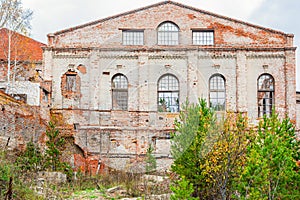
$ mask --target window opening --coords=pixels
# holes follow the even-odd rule
[[[214,45],[214,31],[199,31],[193,30],[192,34],[193,40],[193,44],[196,45]]]
[[[158,28],[158,45],[178,45],[179,37],[179,30],[178,26],[173,23],[169,22],[163,22]]]
[[[158,111],[163,112],[179,112],[179,82],[177,78],[174,76],[169,74],[161,77],[158,82]]]
[[[120,74],[118,74],[114,76],[112,80],[112,91],[113,109],[116,110],[127,110],[128,106],[128,83],[127,79],[124,75]]]
[[[262,74],[258,79],[258,95],[258,117],[262,117],[264,115],[270,116],[271,115],[274,104],[274,79],[271,75],[267,74]]]
[[[144,43],[144,32],[141,30],[123,30],[123,45],[143,45]]]
[[[210,107],[212,108],[216,111],[225,111],[226,98],[225,87],[225,80],[223,76],[221,75],[213,75],[210,79],[209,83],[209,87],[210,93],[209,92]]]

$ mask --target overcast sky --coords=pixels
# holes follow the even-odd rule
[[[32,21],[32,26],[31,37],[39,41],[46,43],[46,35],[61,30],[110,16],[123,12],[149,5],[155,3],[161,2],[163,0],[77,0],[22,0],[23,4],[25,8],[30,8],[34,13]],[[296,0],[174,0],[174,1],[229,17],[260,25],[287,33],[291,33],[295,34],[295,46],[299,46],[300,42],[300,10],[300,1]],[[300,91],[300,81],[297,84],[297,90]],[[297,49],[297,59],[300,58],[299,51]],[[300,80],[300,67],[297,74]],[[297,61],[297,65],[299,66],[300,62]]]

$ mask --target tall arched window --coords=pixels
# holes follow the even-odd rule
[[[212,75],[209,81],[209,97],[210,107],[217,111],[225,111],[226,96],[225,87],[225,79],[222,75],[218,74]]]
[[[163,112],[179,112],[179,82],[177,78],[175,76],[170,74],[166,74],[161,77],[158,82],[158,111]]]
[[[161,24],[160,24],[157,30],[158,30],[158,45],[178,45],[179,37],[179,27],[173,23],[171,22],[165,22]]]
[[[113,110],[127,110],[128,106],[128,82],[126,77],[122,74],[116,74],[112,79],[112,104]]]
[[[269,74],[263,74],[261,75],[260,75],[257,82],[257,86],[258,90],[257,89],[258,105],[258,116],[261,117],[264,115],[270,116],[270,113],[271,115],[274,104],[274,78]]]

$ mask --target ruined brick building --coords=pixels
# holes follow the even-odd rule
[[[5,91],[9,94],[13,96],[17,99],[20,99],[33,106],[40,106],[40,84],[42,81],[39,76],[39,72],[42,68],[43,52],[42,47],[46,45],[35,40],[11,30],[5,28],[1,28],[0,31],[0,90]],[[7,63],[9,59],[10,63]],[[8,69],[8,65],[10,66]]]
[[[11,150],[17,149],[21,150],[25,148],[26,144],[31,141],[42,144],[44,139],[43,135],[44,135],[47,123],[45,119],[49,119],[49,110],[50,84],[47,85],[47,81],[42,80],[39,72],[42,68],[43,52],[42,46],[46,45],[18,33],[1,27],[0,32],[0,148]]]
[[[44,135],[47,123],[42,117],[39,106],[31,106],[27,104],[23,101],[17,100],[1,91],[0,92],[0,146],[1,150],[5,149],[10,150],[25,150],[26,144],[30,141],[41,144],[45,143],[43,135]]]
[[[86,158],[92,159],[96,167],[99,159],[112,167],[125,168],[134,160],[139,160],[151,143],[154,147],[159,167],[165,167],[170,153],[170,133],[173,129],[173,121],[177,117],[182,103],[187,99],[191,102],[197,102],[199,98],[206,98],[211,108],[212,106],[221,116],[225,111],[246,112],[254,125],[263,114],[270,114],[273,105],[282,117],[288,115],[292,120],[296,120],[295,65],[295,48],[293,44],[293,35],[237,20],[171,1],[164,1],[159,3],[81,25],[48,35],[48,45],[44,50],[44,61],[43,78],[52,83],[51,100],[52,114],[74,129],[75,142],[85,153]],[[75,165],[81,162],[82,158],[74,156]]]

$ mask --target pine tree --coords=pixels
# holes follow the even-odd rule
[[[293,125],[288,118],[281,120],[279,119],[277,114],[273,113],[269,118],[265,116],[259,125],[256,139],[251,144],[248,149],[247,160],[246,165],[241,177],[241,181],[239,184],[238,182],[241,199],[266,199],[270,200],[275,199],[298,199],[300,195],[300,171],[296,163],[300,158],[300,142],[295,137],[295,130]]]
[[[173,171],[181,177],[188,181],[188,183],[192,184],[194,191],[193,196],[198,197],[200,196],[199,192],[203,183],[200,180],[204,179],[200,166],[203,164],[203,157],[206,151],[204,143],[206,136],[214,130],[215,119],[213,111],[207,107],[206,101],[202,99],[198,104],[191,104],[187,101],[182,107],[179,118],[175,123],[176,133],[172,134],[172,138],[171,153],[174,159],[174,163],[171,167]]]

